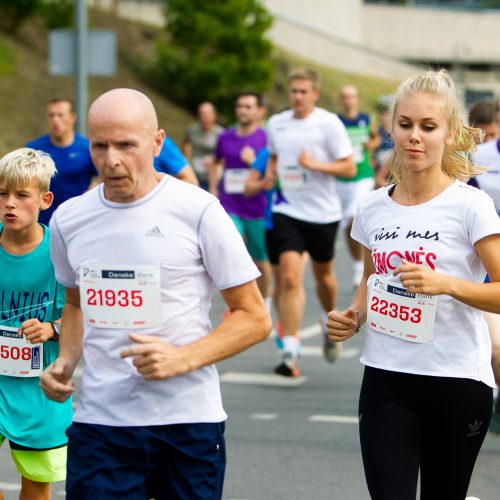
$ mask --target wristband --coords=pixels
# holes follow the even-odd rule
[[[60,324],[54,321],[50,321],[50,323],[52,327],[54,335],[53,339],[54,338],[55,339],[59,338],[60,334]]]

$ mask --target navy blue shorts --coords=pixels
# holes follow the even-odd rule
[[[200,423],[137,427],[114,427],[101,425],[74,423],[68,428],[68,452],[66,494],[67,500],[146,500],[152,498],[159,500],[220,500],[222,495],[226,458],[224,435],[224,422],[218,423]]]

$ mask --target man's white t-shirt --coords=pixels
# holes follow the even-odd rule
[[[332,223],[342,219],[342,211],[336,188],[335,176],[302,168],[298,162],[298,157],[305,150],[316,160],[322,162],[330,162],[342,159],[353,155],[353,148],[345,128],[338,116],[321,108],[314,108],[313,112],[304,119],[293,118],[294,110],[286,110],[270,118],[267,125],[270,153],[277,155],[277,165],[281,191],[285,201],[273,205],[273,212],[280,213],[299,220],[320,224]]]
[[[358,208],[351,234],[353,238],[371,251],[377,274],[399,283],[399,276],[393,277],[393,270],[400,265],[402,258],[434,269],[440,273],[479,283],[484,281],[485,269],[473,245],[486,236],[500,233],[500,220],[494,208],[492,200],[483,192],[456,180],[452,185],[428,202],[412,206],[405,206],[395,203],[388,193],[391,186],[382,188],[369,194]],[[369,366],[393,371],[425,375],[465,378],[481,381],[492,387],[496,387],[491,365],[491,342],[482,311],[473,308],[447,295],[438,295],[433,342],[427,344],[410,342],[375,331],[367,323],[364,348],[361,362]]]
[[[476,151],[473,156],[474,163],[480,166],[489,168],[488,170],[482,174],[475,177],[475,179],[479,187],[487,193],[493,200],[497,211],[500,212],[500,139],[496,139],[482,144],[479,144]]]
[[[258,277],[259,273],[234,225],[215,197],[200,189],[165,175],[156,187],[144,197],[132,203],[115,203],[105,199],[102,185],[61,205],[51,219],[51,254],[58,281],[70,288],[79,287],[79,268],[85,264],[132,269],[137,265],[159,267],[161,294],[161,326],[136,330],[100,328],[84,322],[83,353],[85,364],[79,401],[74,420],[79,422],[117,426],[139,426],[202,422],[218,422],[227,418],[222,406],[218,376],[215,366],[210,365],[185,375],[162,381],[146,381],[137,371],[130,358],[120,359],[120,352],[133,342],[127,336],[129,331],[139,334],[154,335],[176,346],[189,344],[207,335],[212,329],[209,317],[210,302],[214,286],[221,290],[249,282]]]

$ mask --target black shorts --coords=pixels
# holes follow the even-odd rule
[[[275,265],[279,263],[279,256],[286,251],[296,251],[300,253],[307,251],[315,262],[328,262],[334,258],[334,249],[337,231],[339,222],[320,224],[311,223],[292,218],[282,214],[273,213],[273,231],[266,231],[266,241],[269,258],[271,263]]]

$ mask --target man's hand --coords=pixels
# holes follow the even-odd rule
[[[245,146],[244,146],[240,153],[240,159],[248,165],[252,165],[254,162],[256,158],[256,154],[253,148],[247,145]]]
[[[50,339],[54,336],[54,332],[51,324],[47,322],[41,323],[37,318],[34,318],[24,321],[19,329],[19,334],[25,336],[26,340],[32,343],[41,343],[46,341]]]
[[[136,343],[123,350],[120,354],[120,358],[133,357],[133,364],[145,380],[163,380],[187,373],[191,370],[189,362],[185,359],[182,348],[171,345],[154,336],[137,335],[129,332],[129,338]]]
[[[298,162],[301,166],[310,170],[317,170],[317,162],[309,152],[305,150],[303,150],[301,154],[300,154],[298,158]]]
[[[69,366],[68,361],[64,358],[59,357],[50,365],[49,365],[41,375],[40,384],[47,398],[59,402],[63,402],[67,400],[75,390],[73,382],[71,378],[73,372],[73,368]]]

